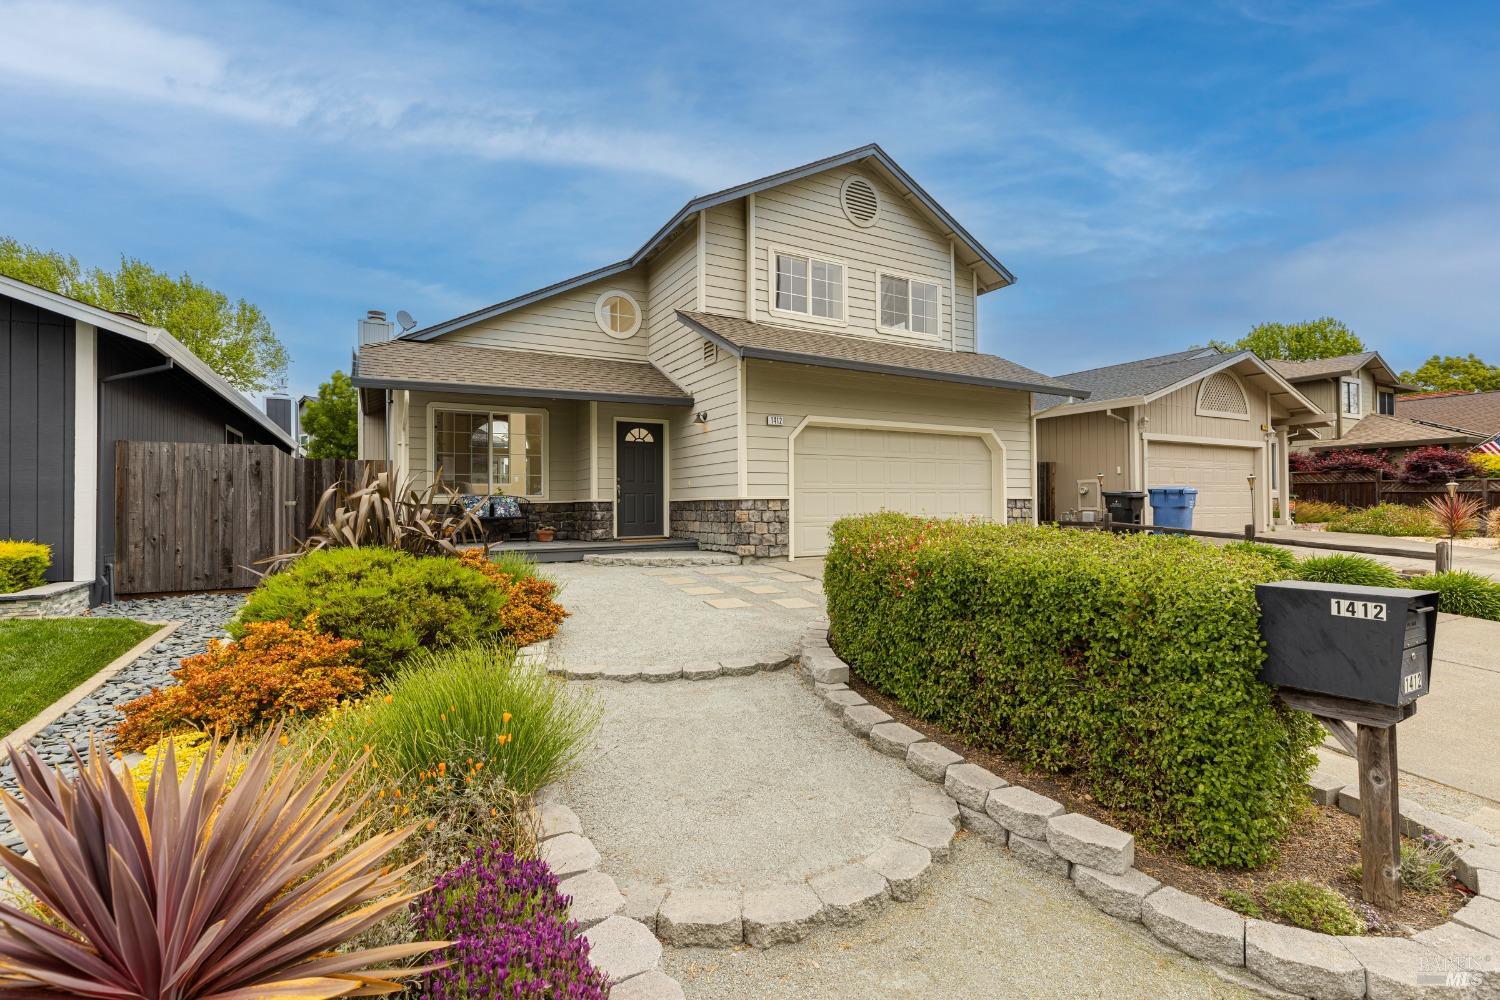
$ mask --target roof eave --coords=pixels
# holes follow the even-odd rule
[[[1096,400],[1080,397],[1082,401],[1075,403],[1062,403],[1036,413],[1037,419],[1043,419],[1105,411],[1115,409],[1125,409],[1146,404],[1146,398],[1141,395]],[[1079,393],[1084,390],[1074,390]],[[1052,395],[1059,394],[1054,391]]]
[[[459,393],[477,395],[631,403],[654,405],[689,406],[693,404],[693,398],[685,395],[638,393],[618,393],[589,390],[576,390],[545,387],[526,387],[419,380],[367,376],[356,373],[350,380],[356,388],[369,389]]]

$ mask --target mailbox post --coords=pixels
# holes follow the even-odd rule
[[[1288,706],[1312,713],[1358,762],[1361,805],[1362,892],[1367,902],[1393,909],[1400,901],[1400,822],[1397,768],[1396,724],[1415,713],[1417,699],[1429,691],[1439,595],[1431,591],[1335,585],[1313,582],[1289,581],[1256,586],[1267,656],[1260,675]]]

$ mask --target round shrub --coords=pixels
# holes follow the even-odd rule
[[[1416,449],[1407,454],[1403,462],[1400,475],[1401,481],[1412,484],[1437,484],[1474,477],[1480,473],[1469,453],[1440,446],[1429,446]]]
[[[1500,584],[1468,571],[1450,571],[1430,574],[1410,579],[1406,584],[1414,589],[1433,590],[1439,593],[1439,611],[1457,615],[1494,620],[1500,620]]]
[[[436,648],[497,639],[501,633],[500,615],[506,596],[481,573],[447,557],[421,557],[383,548],[347,548],[314,551],[298,559],[290,568],[266,579],[251,595],[229,631],[238,637],[251,622],[283,620],[299,621],[316,612],[318,627],[329,634],[360,641],[357,657],[371,674],[385,675],[420,648]]]
[[[483,548],[473,548],[464,552],[460,559],[461,564],[481,572],[506,595],[506,602],[501,612],[501,627],[507,639],[517,646],[524,646],[552,638],[568,612],[553,599],[558,587],[555,583],[536,574],[534,564],[522,557],[511,554],[493,560]]]
[[[1254,585],[1281,577],[1268,560],[1226,555],[1213,545],[1149,535],[1120,536],[1047,527],[983,525],[924,520],[888,513],[837,521],[824,575],[833,643],[864,679],[914,713],[972,743],[1042,772],[1072,774],[1085,781],[1099,803],[1130,816],[1137,833],[1184,849],[1194,863],[1253,867],[1271,860],[1303,803],[1320,731],[1310,716],[1281,708],[1257,675],[1264,657]]]
[[[1230,543],[1222,547],[1227,554],[1248,556],[1265,560],[1274,566],[1277,573],[1283,578],[1291,578],[1296,576],[1298,572],[1299,562],[1295,555],[1286,547],[1258,542],[1243,541]]]
[[[1299,578],[1306,581],[1355,586],[1400,587],[1405,585],[1400,575],[1392,569],[1365,556],[1340,553],[1327,556],[1309,558],[1302,561],[1299,567]]]
[[[41,586],[45,581],[45,574],[51,563],[51,550],[48,544],[24,541],[0,540],[0,593],[9,593]]]

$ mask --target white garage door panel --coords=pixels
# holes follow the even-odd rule
[[[1260,453],[1259,449],[1153,442],[1148,445],[1148,485],[1153,487],[1166,486],[1187,486],[1199,489],[1192,526],[1201,530],[1238,531],[1253,520],[1253,501],[1247,478],[1254,471]]]
[[[936,516],[992,516],[992,453],[983,440],[977,437],[869,429],[811,426],[798,435],[795,445],[793,519],[797,556],[824,555],[829,542],[828,529],[838,518],[885,509]]]

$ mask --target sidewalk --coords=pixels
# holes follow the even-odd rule
[[[1436,540],[1417,540],[1368,534],[1284,529],[1271,533],[1270,538],[1308,540],[1308,545],[1294,545],[1291,550],[1300,558],[1330,554],[1326,549],[1338,545],[1355,545],[1394,549],[1411,553],[1410,557],[1382,556],[1369,557],[1399,570],[1414,569],[1429,572],[1433,570]],[[1500,549],[1478,548],[1460,543],[1454,546],[1454,568],[1500,580]]]

